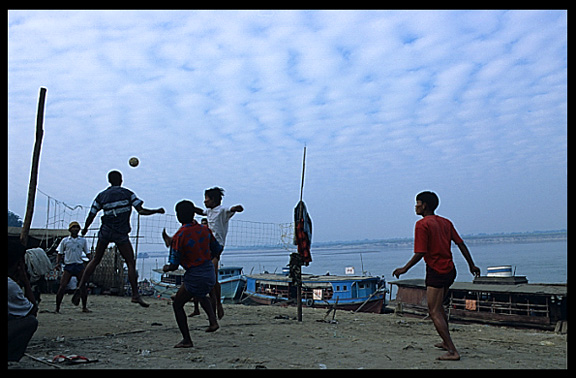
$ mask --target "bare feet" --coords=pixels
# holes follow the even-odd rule
[[[183,340],[174,346],[174,348],[189,348],[193,347],[193,343],[191,340],[187,341],[188,340]]]
[[[207,328],[205,332],[214,332],[219,329],[219,325],[217,324],[213,325],[211,325]]]
[[[460,357],[457,351],[451,351],[443,342],[433,345],[437,348],[442,349],[447,351],[448,353],[445,354],[437,358],[437,360],[460,360]]]
[[[188,315],[188,317],[192,317],[200,315],[200,311],[198,310],[194,310],[193,312]]]
[[[457,351],[448,351],[447,353],[441,356],[437,357],[437,360],[448,361],[455,361],[460,360],[460,356]]]
[[[443,349],[448,351],[448,349],[443,342],[439,343],[438,343],[434,345],[436,348]]]
[[[143,307],[150,307],[148,306],[150,305],[143,301],[141,297],[136,297],[138,298],[132,298],[131,302],[133,303],[137,303],[141,305]]]
[[[91,313],[92,311],[85,307],[82,309],[82,312],[87,313]]]

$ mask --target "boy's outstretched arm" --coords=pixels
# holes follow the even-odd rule
[[[424,257],[424,253],[414,253],[412,257],[403,267],[395,269],[393,273],[393,276],[397,277],[398,279],[401,274],[405,274],[409,269],[415,265]]]
[[[477,277],[480,276],[480,270],[474,263],[471,255],[467,247],[464,242],[458,244],[457,245],[467,262],[469,266],[470,271],[473,275]]]
[[[236,205],[232,207],[229,209],[233,212],[241,212],[245,209],[241,206],[243,205]]]

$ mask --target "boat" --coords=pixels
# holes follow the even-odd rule
[[[318,308],[333,308],[354,311],[380,313],[384,305],[386,295],[385,280],[375,276],[342,276],[302,274],[302,302],[303,306]],[[277,274],[263,273],[246,276],[246,288],[242,302],[249,304],[271,305],[276,304],[294,304],[296,300],[296,286],[292,284],[292,279],[285,273]]]
[[[221,285],[221,302],[230,302],[235,303],[239,302],[246,283],[242,267],[229,266],[219,268],[218,273],[218,280]],[[180,287],[185,270],[181,269],[169,272],[163,272],[162,269],[152,269],[156,273],[156,277],[150,280],[156,297],[161,298],[168,299],[176,293]]]
[[[447,313],[450,320],[454,320],[551,330],[564,327],[567,322],[567,284],[545,284],[541,283],[529,284],[525,276],[510,276],[506,273],[503,277],[491,275],[476,278],[471,282],[454,282],[449,289],[447,301]],[[395,302],[396,311],[417,316],[426,316],[428,311],[427,307],[425,279],[406,279],[389,282],[398,287]]]
[[[512,267],[511,265],[504,265],[500,266],[497,266],[487,267],[487,277],[511,277],[513,276]]]

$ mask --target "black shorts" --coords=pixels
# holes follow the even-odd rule
[[[74,263],[70,264],[67,264],[64,266],[64,270],[69,272],[71,275],[75,276],[79,275],[83,272],[84,268],[84,264],[80,263]]]
[[[454,267],[450,272],[445,274],[441,274],[437,272],[433,269],[427,265],[426,268],[426,275],[425,282],[426,286],[429,286],[437,288],[447,288],[451,286],[454,281],[456,277],[456,268]]]
[[[105,225],[101,225],[100,229],[98,233],[98,238],[104,242],[108,243],[113,242],[117,245],[125,244],[130,242],[128,233],[124,234],[123,233],[119,233],[113,229]]]

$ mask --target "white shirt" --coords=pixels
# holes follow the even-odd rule
[[[85,238],[81,236],[74,238],[68,236],[62,240],[57,248],[58,254],[64,254],[64,264],[66,265],[76,263],[74,264],[79,264],[83,263],[82,257],[84,257],[84,254],[89,254],[87,242]]]
[[[220,205],[212,209],[208,208],[206,210],[206,214],[209,227],[218,242],[223,246],[225,245],[226,236],[228,231],[228,223],[230,219],[235,213],[229,209],[224,208],[222,205]]]

